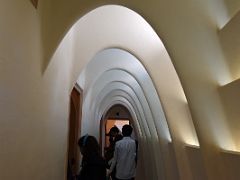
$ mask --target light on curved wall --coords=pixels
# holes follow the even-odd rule
[[[108,5],[96,9],[88,13],[76,22],[73,28],[74,36],[73,48],[70,54],[71,60],[73,65],[72,70],[76,78],[81,71],[80,77],[77,81],[83,90],[83,110],[82,128],[86,131],[91,131],[97,135],[99,130],[98,121],[90,119],[98,113],[94,111],[96,105],[94,104],[98,98],[95,94],[98,94],[104,86],[100,86],[108,80],[117,81],[120,77],[113,79],[111,75],[101,81],[99,77],[108,71],[113,69],[117,69],[128,74],[127,78],[121,81],[131,86],[135,82],[138,87],[138,92],[133,102],[137,102],[137,98],[144,97],[146,106],[145,110],[141,111],[146,115],[146,131],[150,130],[155,139],[155,131],[157,132],[159,143],[168,142],[173,136],[178,142],[185,143],[195,143],[188,137],[197,138],[196,132],[189,116],[186,105],[186,99],[182,87],[175,69],[167,52],[162,42],[158,36],[148,23],[137,13],[125,7],[113,5]],[[104,26],[99,27],[99,23],[104,23]],[[109,47],[114,47],[119,48],[114,50]],[[126,79],[136,79],[131,82]],[[171,135],[168,128],[168,123],[171,130]],[[98,82],[99,86],[92,86]],[[164,136],[159,135],[164,132]],[[159,147],[158,155],[161,150]],[[66,42],[65,38],[62,43]],[[161,172],[158,176],[161,177]]]

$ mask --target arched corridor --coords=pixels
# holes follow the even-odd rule
[[[126,51],[118,49],[107,49],[96,54],[94,58],[86,61],[90,61],[83,69],[77,81],[78,85],[83,89],[83,101],[82,134],[89,133],[99,137],[99,121],[106,109],[115,104],[120,103],[128,107],[128,108],[134,116],[137,132],[141,132],[140,138],[144,140],[142,144],[147,148],[144,152],[151,152],[152,156],[144,169],[148,172],[147,176],[153,178],[164,178],[164,176],[172,176],[171,174],[165,175],[163,162],[165,161],[166,166],[169,165],[168,169],[177,169],[170,167],[175,163],[175,157],[169,157],[158,152],[169,152],[168,148],[168,143],[172,141],[162,106],[158,98],[158,94],[165,98],[165,109],[169,111],[168,117],[177,140],[180,144],[176,144],[176,148],[180,148],[182,142],[183,143],[194,145],[198,143],[185,98],[180,82],[169,57],[162,43],[150,26],[137,14],[126,8],[119,6],[105,6],[92,11],[77,22],[66,36],[60,46],[68,46],[69,41],[78,44],[79,39],[90,37],[94,41],[98,36],[94,37],[96,33],[89,34],[89,32],[84,29],[92,25],[91,29],[95,29],[105,37],[103,42],[95,43],[96,49],[104,49],[118,43],[120,47],[134,53],[136,56],[141,58],[139,60]],[[105,35],[106,30],[97,28],[98,24],[103,20],[106,29],[119,26],[119,30],[115,30]],[[140,61],[150,69],[159,66],[157,72],[152,71],[152,77],[150,77]],[[115,35],[117,31],[122,31],[126,23],[133,25],[125,28],[122,39]],[[180,161],[187,161],[183,159],[184,153],[179,150],[177,156],[182,167],[186,165]],[[157,92],[152,81],[154,78],[154,72],[158,74],[155,83],[161,83],[157,86],[161,89]],[[171,101],[179,112],[178,114],[167,106]],[[104,20],[111,15],[114,11],[116,16],[107,22]],[[175,113],[182,121],[175,121],[171,122]],[[132,36],[131,43],[127,41],[126,36]],[[171,99],[175,96],[179,100],[172,100],[168,99],[171,93]],[[82,59],[77,52],[82,52],[78,50],[75,55],[77,58]],[[56,52],[55,56],[58,56],[58,51],[64,51],[60,47]],[[84,49],[95,49],[92,46],[86,47],[85,45]],[[139,30],[143,39],[141,39],[137,36]],[[159,76],[170,80],[168,81],[159,79]],[[144,47],[138,45],[144,40]],[[155,44],[154,50],[149,48]],[[187,166],[185,171],[190,171]],[[80,33],[88,32],[86,35]],[[70,37],[75,36],[74,40]],[[78,65],[79,62],[74,59]],[[168,95],[164,94],[166,90]],[[162,167],[157,169],[153,167]],[[128,22],[124,21],[128,18]],[[115,19],[118,19],[117,24]],[[74,67],[79,67],[75,64]],[[184,172],[186,174],[191,172]]]
[[[238,168],[240,163],[239,148],[239,98],[239,66],[238,55],[239,43],[237,39],[239,27],[238,23],[240,2],[200,2],[190,1],[186,2],[142,1],[114,1],[109,4],[105,1],[63,1],[49,0],[33,1],[34,7],[30,1],[4,0],[0,9],[0,75],[1,82],[0,93],[0,137],[1,141],[0,156],[0,179],[12,180],[17,179],[55,180],[66,179],[68,161],[73,157],[80,158],[76,151],[76,142],[79,137],[88,133],[103,141],[104,132],[101,120],[113,106],[120,105],[128,110],[139,144],[139,163],[136,180],[227,180],[238,180],[240,176]],[[73,87],[77,87],[81,95],[72,94]],[[76,123],[70,124],[69,113]],[[75,129],[72,134],[70,129]],[[15,170],[12,169],[13,161]],[[74,141],[70,140],[74,135]]]

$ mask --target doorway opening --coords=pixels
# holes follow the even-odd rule
[[[132,138],[137,139],[136,134],[134,129],[133,120],[131,115],[128,109],[124,106],[120,104],[116,104],[107,110],[107,111],[105,115],[103,115],[100,126],[100,143],[102,154],[103,155],[105,155],[107,149],[109,148],[111,139],[110,132],[110,131],[113,127],[118,129],[119,130],[118,134],[121,134],[122,128],[125,124],[128,124],[133,126]]]
[[[119,130],[121,134],[122,127],[126,124],[130,124],[129,121],[129,119],[108,119],[106,120],[105,129],[105,143],[104,148],[105,148],[109,147],[110,143],[109,136],[110,129],[113,127],[117,127]]]

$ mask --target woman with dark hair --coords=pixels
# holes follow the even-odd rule
[[[105,157],[107,164],[107,168],[109,169],[113,160],[113,158],[115,147],[116,142],[122,139],[124,137],[120,134],[120,130],[115,126],[113,126],[110,130],[108,134],[106,134],[110,136],[109,139],[110,145],[106,148],[105,153]],[[114,168],[110,175],[108,176],[110,176],[112,180],[117,180],[115,176],[116,172],[116,168]]]
[[[106,165],[105,161],[101,155],[100,152],[100,148],[98,143],[95,137],[94,136],[86,135],[79,139],[78,144],[80,148],[80,151],[83,157],[82,156],[82,160],[81,169],[78,178],[78,180],[106,180]]]

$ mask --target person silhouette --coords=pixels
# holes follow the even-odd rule
[[[122,128],[123,139],[116,142],[115,147],[113,159],[110,169],[108,172],[108,175],[112,173],[115,167],[116,167],[116,178],[119,180],[134,180],[135,174],[136,164],[137,148],[137,144],[135,140],[130,137],[132,133],[133,129],[131,125],[124,125]]]
[[[115,126],[111,128],[108,134],[110,136],[109,139],[110,144],[106,149],[105,154],[105,158],[107,162],[108,166],[108,170],[109,169],[113,161],[113,158],[115,147],[116,142],[122,139],[123,137],[120,132],[118,128]],[[116,166],[109,175],[110,176],[112,180],[117,180],[115,176],[116,176]]]
[[[80,151],[82,155],[82,159],[81,168],[80,172],[77,178],[79,180],[106,180],[106,163],[100,153],[100,148],[98,143],[95,137],[94,136],[86,135],[79,139],[78,144],[80,148]]]
[[[107,162],[113,158],[113,155],[116,141],[122,139],[123,136],[120,133],[120,129],[119,131],[118,127],[114,126],[110,129],[109,133],[105,134],[108,136],[109,136],[109,146],[105,148],[105,152],[104,156]]]

